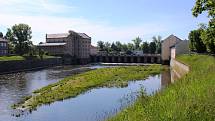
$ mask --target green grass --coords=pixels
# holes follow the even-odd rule
[[[203,55],[184,55],[176,58],[180,61],[190,66],[191,70],[188,74],[168,87],[162,91],[152,96],[148,96],[144,95],[140,96],[138,100],[132,105],[127,108],[112,118],[108,119],[110,121],[214,121],[215,119],[215,57]]]
[[[11,61],[22,60],[35,59],[40,59],[40,57],[38,56],[32,56],[34,57],[28,56],[1,56],[0,59],[0,61]],[[48,56],[46,55],[42,58],[46,59],[51,58],[56,58],[53,56]]]
[[[26,59],[22,56],[2,56],[1,58],[0,56],[0,61],[7,61],[20,60],[24,60]]]
[[[128,81],[133,80],[138,80],[147,78],[150,75],[154,75],[160,73],[161,69],[161,65],[152,65],[148,66],[138,66],[122,67],[106,68],[98,69],[90,71],[80,74],[74,76],[68,77],[54,84],[45,87],[35,91],[36,96],[28,97],[28,100],[27,100],[21,104],[18,105],[18,107],[26,107],[31,109],[35,108],[40,105],[45,104],[49,104],[53,102],[58,100],[62,100],[67,98],[74,97],[95,87],[110,86],[126,86]]]

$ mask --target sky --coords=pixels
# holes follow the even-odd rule
[[[14,24],[24,23],[29,25],[32,30],[32,40],[34,44],[38,44],[40,42],[45,42],[45,34],[62,33],[66,33],[70,30],[85,33],[92,37],[92,44],[95,45],[99,40],[111,42],[116,41],[120,41],[123,43],[131,42],[131,40],[139,36],[144,41],[151,41],[152,36],[156,36],[161,35],[163,39],[173,34],[182,39],[187,39],[190,31],[197,28],[199,23],[207,23],[208,19],[205,13],[196,18],[192,16],[192,12],[191,10],[195,3],[195,0],[0,0],[0,31],[6,34],[7,28],[11,28]]]

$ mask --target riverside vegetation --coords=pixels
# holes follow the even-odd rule
[[[58,82],[45,87],[38,90],[34,91],[34,95],[25,98],[24,101],[19,104],[12,106],[15,108],[21,108],[34,109],[38,106],[44,104],[49,104],[55,101],[62,100],[67,98],[74,97],[93,88],[97,87],[108,86],[126,86],[128,83],[128,81],[134,80],[141,80],[146,78],[150,75],[155,75],[160,73],[161,69],[162,69],[160,65],[148,65],[146,66],[137,66],[123,67],[103,68],[89,71],[81,74],[76,74],[78,75],[68,77]]]
[[[211,56],[203,55],[184,55],[177,57],[177,61],[178,60],[190,66],[191,70],[188,74],[165,89],[159,92],[152,96],[147,96],[143,94],[139,97],[137,101],[126,109],[125,109],[114,117],[107,120],[112,121],[167,121],[171,121],[175,120],[180,121],[190,120],[195,121],[215,121],[215,57]]]

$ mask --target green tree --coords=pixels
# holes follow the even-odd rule
[[[149,46],[148,42],[143,42],[141,46],[141,48],[144,54],[147,53],[149,53]]]
[[[127,47],[128,45],[128,50],[131,51],[133,51],[135,48],[133,44],[132,43],[128,43]]]
[[[135,46],[135,49],[138,50],[140,49],[140,44],[142,41],[143,40],[139,37],[136,38],[132,40]]]
[[[156,53],[159,53],[160,55],[161,51],[161,43],[162,37],[160,36],[157,37],[155,36],[152,37],[153,41],[154,43],[155,41],[156,47]]]
[[[6,34],[6,37],[13,45],[15,49],[15,53],[21,55],[25,54],[29,52],[31,45],[32,47],[32,42],[29,40],[32,38],[31,33],[32,35],[31,27],[26,24],[15,24],[10,30],[9,28]]]
[[[116,44],[117,52],[120,52],[122,49],[122,45],[120,41],[116,41]]]
[[[208,52],[215,53],[215,24],[215,0],[196,0],[195,6],[194,6],[192,10],[192,14],[196,17],[203,12],[207,12],[208,14],[209,19],[210,19],[209,21],[208,28],[202,32],[201,37],[201,38],[203,41],[203,42],[206,46]]]
[[[42,61],[43,59],[44,54],[45,56],[45,51],[39,48],[39,56]]]
[[[98,41],[97,43],[97,47],[98,46],[100,51],[104,51],[104,42],[102,41]]]
[[[203,41],[203,42],[206,46],[208,52],[211,53],[215,53],[215,28],[209,28],[207,29],[201,33],[201,38]]]
[[[215,18],[215,0],[196,0],[195,6],[194,6],[192,10],[192,14],[196,17],[198,17],[198,15],[205,11],[209,12],[208,13],[208,17],[210,17]]]
[[[206,52],[206,48],[205,44],[204,44],[202,39],[201,38],[202,31],[203,32],[205,31],[202,29],[197,29],[199,30],[194,30],[189,33],[189,46],[191,51],[196,51],[194,52],[202,53]]]
[[[111,50],[111,44],[109,42],[105,42],[104,47],[104,51],[108,52],[108,54]]]
[[[111,44],[111,50],[113,51],[117,51],[117,48],[114,42]]]
[[[150,42],[149,47],[149,51],[152,55],[153,54],[156,52],[156,43],[154,42]]]
[[[4,33],[0,32],[0,38],[3,38],[3,34]]]
[[[127,44],[123,44],[122,47],[122,51],[127,52],[128,51],[128,47]]]

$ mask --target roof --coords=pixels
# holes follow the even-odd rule
[[[0,37],[0,42],[8,42],[8,40],[1,38]]]
[[[65,38],[69,36],[71,32],[73,32],[77,34],[81,37],[85,39],[90,39],[92,38],[87,35],[88,34],[82,33],[78,33],[70,30],[69,33],[65,33],[51,34],[46,34],[46,38],[51,38],[49,39],[54,38]]]
[[[82,33],[78,33],[78,35],[85,39],[90,39],[92,38],[87,35],[88,34]]]
[[[46,38],[65,38],[69,36],[69,33],[61,33],[57,34],[46,34]]]
[[[183,41],[181,39],[176,36],[172,34],[172,35],[169,36],[165,39],[161,41],[163,42],[169,38],[174,37],[172,38],[176,38],[176,40]]]
[[[39,46],[62,46],[67,44],[65,43],[43,43],[41,44],[37,45]]]

